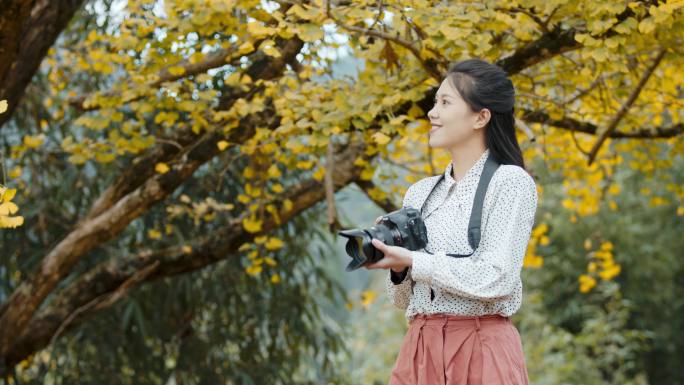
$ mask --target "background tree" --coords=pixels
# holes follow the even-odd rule
[[[508,3],[378,2],[207,2],[181,1],[91,2],[50,51],[3,130],[11,178],[17,182],[25,225],[3,233],[2,288],[0,292],[0,352],[4,374],[15,372],[17,363],[40,365],[53,376],[57,361],[36,356],[47,347],[62,357],[94,357],[102,343],[114,344],[123,336],[137,340],[137,350],[112,349],[121,382],[159,382],[170,374],[194,383],[219,375],[243,382],[289,378],[309,348],[323,355],[316,360],[322,370],[311,375],[336,379],[326,353],[339,346],[339,336],[304,309],[317,307],[309,280],[329,288],[325,297],[348,302],[314,263],[299,264],[322,216],[330,231],[343,226],[336,216],[335,193],[354,183],[385,211],[395,210],[407,184],[440,171],[449,154],[432,154],[426,146],[426,112],[449,61],[475,56],[494,61],[509,73],[518,90],[516,112],[521,142],[541,190],[558,187],[561,209],[571,213],[567,223],[579,224],[605,210],[621,212],[619,170],[627,168],[655,184],[650,205],[681,217],[684,191],[668,171],[682,154],[681,33],[681,2],[636,2],[601,4],[552,2]],[[581,274],[565,271],[578,294],[591,293],[597,280],[621,277],[620,254],[592,247],[574,254],[573,261],[587,266]],[[530,268],[541,267],[552,240],[550,219],[541,211],[525,263]],[[362,62],[353,76],[336,76],[332,63],[345,53]],[[70,360],[74,367],[63,375],[67,379],[85,369],[94,379],[104,369],[96,364],[87,369]],[[601,233],[592,236],[597,243],[619,242]],[[553,320],[564,328],[574,313]],[[210,274],[231,278],[231,289]],[[265,314],[261,307],[281,310]],[[192,354],[206,358],[192,363]]]

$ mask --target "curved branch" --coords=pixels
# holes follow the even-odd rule
[[[149,250],[124,258],[110,259],[94,267],[56,294],[54,300],[38,312],[15,342],[5,359],[10,365],[17,362],[48,344],[58,331],[62,333],[74,328],[88,316],[113,304],[121,297],[113,294],[121,287],[125,286],[128,291],[132,286],[157,279],[190,272],[225,259],[237,257],[239,248],[244,242],[249,242],[258,236],[269,233],[324,199],[326,194],[324,184],[312,178],[303,181],[278,197],[277,202],[289,199],[293,202],[292,209],[288,211],[280,210],[277,222],[273,216],[264,219],[261,230],[256,233],[247,233],[242,224],[242,218],[237,218],[210,235],[192,245],[190,252],[186,252],[182,247],[173,247],[161,250]],[[340,190],[358,178],[364,168],[354,165],[354,160],[360,156],[364,156],[365,144],[362,140],[356,140],[347,145],[340,145],[334,150],[335,174],[333,185],[335,191]],[[110,298],[105,302],[100,302],[99,298]],[[89,306],[89,302],[99,304]]]

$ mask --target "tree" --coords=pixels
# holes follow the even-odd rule
[[[532,7],[495,3],[455,5],[427,2],[413,4],[340,2],[307,3],[277,2],[265,10],[259,2],[209,2],[207,6],[192,8],[193,2],[177,0],[158,8],[154,0],[129,4],[121,21],[81,30],[72,45],[54,47],[44,62],[45,98],[38,91],[17,110],[14,118],[35,128],[11,148],[11,157],[17,165],[31,164],[31,180],[24,181],[27,188],[49,169],[56,178],[59,166],[77,171],[78,193],[59,202],[59,222],[70,225],[55,236],[44,232],[46,252],[38,253],[34,244],[30,266],[18,267],[23,253],[14,253],[6,264],[22,278],[12,281],[0,312],[0,355],[8,368],[50,343],[54,335],[78,327],[87,316],[112,306],[133,287],[189,272],[263,248],[259,241],[325,199],[332,208],[334,192],[356,182],[384,209],[393,210],[404,187],[377,183],[397,176],[374,174],[381,159],[405,165],[413,172],[408,182],[430,173],[446,158],[416,153],[415,143],[424,143],[425,113],[448,62],[460,57],[479,56],[493,60],[511,75],[518,92],[517,118],[521,127],[529,127],[540,145],[526,144],[525,157],[547,159],[551,170],[563,170],[569,198],[562,204],[580,216],[595,214],[600,199],[610,199],[612,174],[623,154],[662,140],[669,151],[682,153],[676,143],[681,130],[679,48],[682,7],[676,3],[633,2],[628,5],[549,2]],[[222,214],[229,217],[212,228],[210,237],[191,230],[192,238],[141,247],[140,243],[125,245],[123,257],[101,252],[144,221],[143,232],[154,240],[164,236],[159,230],[173,224],[174,215],[163,216],[166,211],[192,214],[207,222]],[[353,56],[364,60],[364,67],[354,79],[333,78],[325,50],[348,46]],[[222,203],[200,190],[185,198],[185,208],[174,203],[188,186],[219,180],[226,190]],[[326,38],[326,23],[349,37],[344,44]],[[36,211],[28,222],[38,234],[47,215]],[[267,259],[256,258],[245,272],[259,275]],[[333,209],[327,220],[333,230],[337,225]],[[631,166],[649,172],[647,162]]]

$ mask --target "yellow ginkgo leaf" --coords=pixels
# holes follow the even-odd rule
[[[269,250],[276,250],[283,247],[283,241],[277,238],[271,237],[264,246]]]
[[[22,174],[22,169],[20,166],[16,166],[8,174],[10,179],[15,179],[19,178]]]
[[[0,215],[12,215],[18,211],[18,206],[12,202],[7,201],[0,204]]]
[[[251,275],[258,275],[262,270],[262,266],[258,265],[254,265],[256,266],[250,266],[246,268],[246,272]]]
[[[168,71],[171,75],[176,76],[180,76],[184,74],[185,72],[185,68],[181,66],[173,66],[168,68]]]
[[[277,263],[273,258],[269,257],[264,257],[263,259],[265,263],[272,267],[277,265]]]
[[[0,228],[15,228],[24,224],[24,219],[22,216],[10,217],[0,216]]]
[[[254,47],[252,43],[250,42],[244,42],[238,49],[238,54],[246,54],[251,52],[254,51]]]
[[[261,227],[262,221],[252,217],[248,218],[244,218],[242,222],[244,227],[247,232],[253,233],[257,232],[261,230]]]
[[[313,162],[309,160],[305,161],[299,161],[296,163],[296,167],[299,169],[309,169],[313,166]]]
[[[373,140],[377,143],[381,145],[384,145],[388,143],[389,142],[391,138],[383,133],[381,132],[376,132],[376,133],[372,135]]]
[[[272,164],[269,168],[268,171],[268,175],[269,177],[274,179],[279,178],[282,176],[280,169],[278,168],[276,164]]]
[[[44,140],[45,134],[41,134],[37,136],[33,136],[27,135],[23,137],[23,143],[29,148],[36,148],[42,145]]]
[[[221,152],[222,151],[224,150],[228,147],[229,143],[227,142],[228,141],[222,140],[217,143],[217,146]]]
[[[160,231],[156,229],[152,229],[148,231],[148,237],[152,239],[160,239],[162,235]]]
[[[7,100],[3,100],[1,101],[0,102],[0,113],[4,113],[8,108],[8,105]]]
[[[10,189],[0,185],[0,200],[5,201],[3,202],[8,202],[13,199],[17,191],[16,189]]]
[[[283,186],[279,183],[277,183],[271,186],[271,190],[276,193],[280,193],[284,191]]]
[[[169,166],[162,162],[158,163],[157,163],[155,167],[155,171],[161,174],[163,174],[169,171],[170,170]]]
[[[368,308],[374,301],[377,296],[377,292],[370,290],[362,292],[361,297],[361,304],[366,308]]]

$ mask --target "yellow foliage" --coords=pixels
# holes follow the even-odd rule
[[[284,191],[283,187],[280,183],[276,183],[272,185],[271,188],[272,191],[278,194],[283,192]]]
[[[186,71],[184,67],[180,66],[172,66],[167,69],[170,74],[174,76],[178,76],[183,75]]]
[[[149,230],[148,231],[148,237],[151,239],[159,239],[162,237],[162,233],[159,230],[155,229],[151,229]]]
[[[260,274],[263,269],[261,265],[251,265],[246,268],[246,272],[250,275],[255,276]]]
[[[316,169],[312,175],[312,177],[318,181],[322,181],[324,178],[326,170],[324,166],[321,166]]]
[[[370,290],[366,290],[368,291],[363,291],[361,294],[361,303],[363,307],[367,309],[375,300],[377,297],[377,292]]]
[[[300,169],[305,169],[303,170],[309,169],[313,166],[313,162],[311,160],[307,160],[305,161],[299,161],[296,163],[296,167]]]
[[[267,173],[270,179],[271,178],[276,179],[281,177],[282,175],[281,171],[280,170],[276,164],[271,164],[273,165],[269,166]]]
[[[37,136],[33,136],[27,135],[23,137],[23,141],[24,145],[28,148],[35,148],[40,147],[43,143],[45,138],[45,134],[41,134]]]
[[[385,145],[390,141],[390,137],[386,135],[381,132],[377,132],[372,135],[373,140],[377,143],[381,145]]]
[[[243,219],[242,223],[245,230],[251,233],[259,232],[261,229],[262,221],[257,219],[253,216],[249,216],[251,217],[245,218]]]
[[[158,173],[162,174],[167,173],[170,169],[168,165],[166,163],[160,162],[155,165],[155,171]]]
[[[10,179],[14,179],[19,178],[22,174],[22,170],[21,166],[15,166],[8,174],[8,175]]]
[[[587,274],[583,274],[579,277],[580,283],[580,290],[583,294],[589,292],[596,284],[596,276],[604,280],[610,280],[619,274],[621,270],[621,266],[615,263],[612,252],[613,248],[612,242],[608,241],[602,241],[598,250],[596,250],[589,253],[590,258],[591,258],[587,265]],[[590,249],[591,245],[591,239],[586,239],[584,243],[585,249]]]
[[[265,247],[269,250],[276,250],[282,248],[284,244],[283,241],[277,238],[273,237],[272,237],[268,239],[268,242],[266,242]]]
[[[594,277],[587,275],[583,274],[579,276],[580,290],[582,293],[586,293],[590,291],[595,285],[596,287],[596,281]]]
[[[227,142],[228,141],[222,140],[217,143],[217,146],[221,152],[222,151],[224,150],[228,147],[229,143]]]
[[[16,189],[10,189],[0,184],[0,228],[14,228],[23,225],[24,220],[23,216],[13,216],[18,210],[18,206],[11,201],[14,197],[17,191]]]
[[[542,256],[536,254],[537,245],[545,246],[550,243],[550,238],[546,235],[545,235],[549,228],[546,223],[541,223],[533,229],[530,238],[524,259],[523,260],[523,267],[530,268],[539,268],[543,266],[544,260]]]

